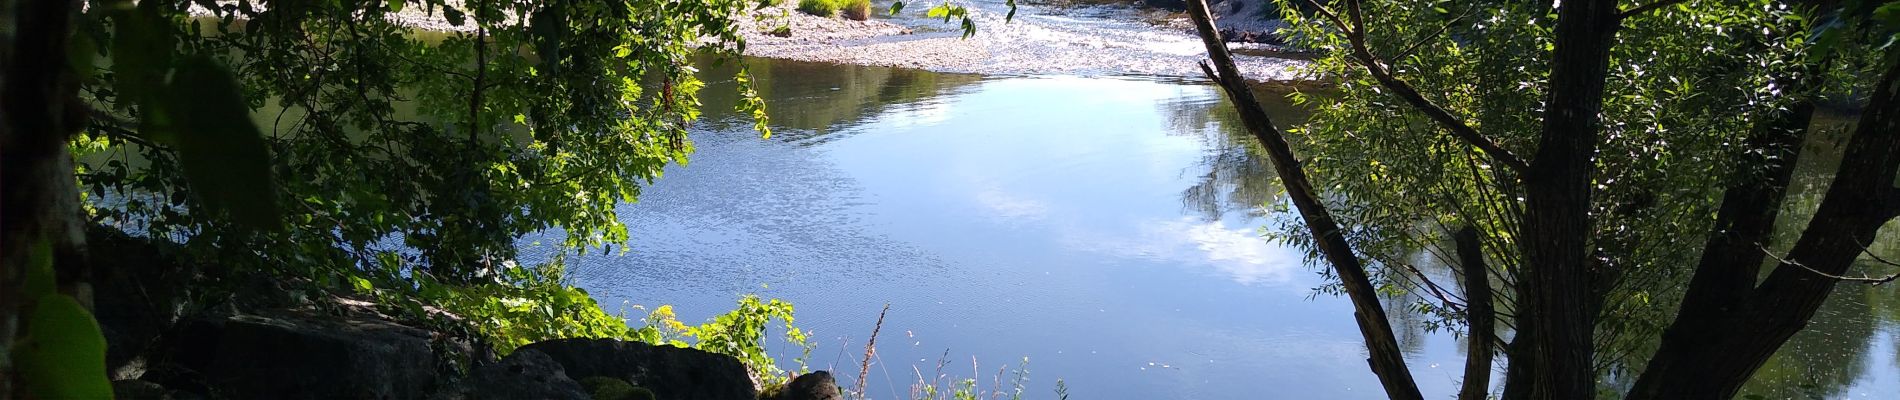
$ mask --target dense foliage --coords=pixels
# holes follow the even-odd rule
[[[1606,320],[1604,341],[1657,334],[1667,297],[1680,295],[1680,277],[1698,254],[1678,241],[1707,233],[1725,171],[1737,169],[1735,153],[1750,151],[1745,140],[1753,121],[1791,101],[1767,80],[1788,65],[1779,61],[1807,48],[1799,15],[1773,1],[1697,2],[1629,22],[1612,57],[1608,91],[1619,95],[1604,104],[1606,146],[1596,156],[1599,170],[1594,210],[1599,261],[1622,270],[1604,313],[1623,316]],[[1411,271],[1435,269],[1425,264],[1456,265],[1447,227],[1479,225],[1500,280],[1513,282],[1513,266],[1522,265],[1510,232],[1517,230],[1521,194],[1487,156],[1456,139],[1410,105],[1393,99],[1388,90],[1354,62],[1345,37],[1329,30],[1324,22],[1288,12],[1301,44],[1326,51],[1312,68],[1338,80],[1334,96],[1298,96],[1317,110],[1310,122],[1292,133],[1313,156],[1307,160],[1316,180],[1330,184],[1339,217],[1351,223],[1349,238],[1381,267],[1388,282],[1433,291]],[[1549,69],[1523,67],[1548,64],[1553,9],[1536,2],[1420,2],[1368,2],[1367,25],[1393,28],[1368,30],[1367,44],[1392,60],[1391,68],[1432,100],[1520,155],[1533,152],[1542,122],[1535,111],[1544,100]],[[1435,298],[1419,306],[1452,317]]]
[[[1896,143],[1890,131],[1900,53],[1889,46],[1900,27],[1900,3],[1881,1],[1577,1],[1573,2],[1280,1],[1290,41],[1321,53],[1311,71],[1339,82],[1322,96],[1294,96],[1316,110],[1309,122],[1283,136],[1258,115],[1248,121],[1270,150],[1302,213],[1280,236],[1325,257],[1342,280],[1333,290],[1351,295],[1362,315],[1381,315],[1379,304],[1365,302],[1368,271],[1387,294],[1407,290],[1423,295],[1413,308],[1440,316],[1439,324],[1494,319],[1515,333],[1504,351],[1511,358],[1504,397],[1573,398],[1604,389],[1643,398],[1700,395],[1729,396],[1809,319],[1837,282],[1882,282],[1845,274],[1896,211],[1891,201]],[[1362,324],[1379,373],[1392,398],[1416,398],[1418,391],[1390,346],[1390,328]],[[1809,170],[1838,168],[1826,193],[1788,188],[1798,157],[1827,159]],[[1497,287],[1496,315],[1462,296]],[[1480,235],[1469,251],[1452,249],[1452,233],[1468,226]],[[1474,268],[1479,287],[1442,284],[1458,268]],[[1200,15],[1210,51],[1225,54]],[[1841,107],[1858,124],[1842,124],[1827,106]],[[1821,154],[1804,154],[1803,144],[1820,142]],[[1464,398],[1483,397],[1489,388],[1481,383]],[[1489,376],[1486,359],[1471,371]],[[1800,232],[1793,241],[1775,229]],[[1215,57],[1231,76],[1231,62]]]
[[[693,150],[686,129],[700,114],[695,62],[707,51],[731,59],[745,46],[731,18],[756,5],[746,0],[672,1],[332,1],[261,2],[92,1],[72,41],[82,97],[96,110],[73,147],[92,220],[154,239],[179,241],[198,262],[212,266],[205,290],[214,291],[224,278],[262,272],[311,291],[372,296],[391,313],[479,337],[503,352],[533,341],[563,337],[606,337],[694,346],[742,358],[765,380],[782,378],[765,348],[768,321],[782,320],[791,344],[804,346],[803,333],[792,327],[792,305],[745,296],[737,310],[664,338],[652,327],[632,329],[624,316],[606,313],[587,293],[564,282],[559,261],[524,267],[514,263],[516,240],[526,233],[558,228],[568,249],[611,251],[628,236],[614,209]],[[756,129],[768,136],[762,107],[742,63],[735,71],[739,110],[755,117]]]
[[[89,156],[80,182],[94,194],[97,218],[154,236],[180,238],[195,250],[242,249],[263,255],[277,268],[303,269],[366,264],[391,257],[418,271],[456,282],[489,277],[501,261],[512,258],[516,236],[557,227],[566,232],[566,244],[575,249],[619,243],[628,235],[613,213],[615,205],[636,199],[640,186],[659,175],[664,164],[683,162],[692,145],[685,137],[687,125],[698,116],[694,53],[702,49],[732,54],[744,46],[729,19],[751,3],[735,0],[678,2],[624,1],[428,2],[411,6],[398,2],[186,2],[97,3],[82,24],[82,36],[113,62],[83,83],[82,92],[102,111],[85,137],[123,146]],[[207,130],[169,120],[198,113],[191,108],[220,82],[186,82],[193,65],[230,69],[244,106],[217,117],[235,124],[256,122],[265,138],[263,159],[211,168],[274,176],[276,186],[246,184],[190,191],[187,182],[219,182],[218,176],[195,177],[187,139]],[[282,205],[248,220],[285,229],[257,229],[219,217],[219,192],[239,192],[254,203]],[[242,149],[228,146],[206,150],[220,156],[247,155]],[[740,107],[762,118],[761,104],[751,96]],[[742,68],[739,91],[750,91]],[[442,28],[452,32],[418,32],[417,28]]]

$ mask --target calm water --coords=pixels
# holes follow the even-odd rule
[[[753,60],[778,133],[762,140],[741,121],[719,111],[730,105],[719,84],[707,89],[709,118],[694,135],[698,148],[689,166],[675,166],[619,213],[633,233],[629,254],[569,256],[575,281],[609,306],[673,304],[683,321],[698,321],[730,308],[738,294],[753,293],[790,300],[818,346],[808,363],[852,378],[880,307],[890,304],[868,380],[873,398],[905,397],[910,385],[946,358],[945,374],[977,378],[988,388],[998,368],[1029,360],[1029,395],[1049,399],[1056,378],[1064,379],[1077,399],[1381,398],[1345,299],[1311,294],[1323,282],[1296,252],[1259,237],[1275,220],[1258,205],[1278,201],[1270,170],[1241,146],[1234,117],[1213,87],[1179,82],[1098,78],[990,78],[902,70]],[[1896,353],[1900,299],[1891,288],[1843,287],[1808,333],[1803,333],[1748,392],[1775,398],[1892,398],[1900,382]],[[1401,314],[1400,333],[1420,385],[1434,399],[1453,395],[1462,365],[1462,342],[1448,334],[1430,334]],[[523,256],[547,255],[548,246],[529,246]],[[1276,109],[1283,119],[1299,118],[1292,109]]]

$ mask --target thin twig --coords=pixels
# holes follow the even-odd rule
[[[1447,32],[1453,25],[1457,24],[1470,15],[1468,11],[1467,13],[1453,19],[1442,25],[1438,30],[1413,44],[1402,50],[1393,57],[1394,60],[1401,60],[1405,58],[1428,42],[1433,41]]]
[[[1894,281],[1900,278],[1900,274],[1894,274],[1881,278],[1876,278],[1864,275],[1860,277],[1853,277],[1830,274],[1808,266],[1801,263],[1783,258],[1775,254],[1764,247],[1760,247],[1766,255],[1775,259],[1782,264],[1793,265],[1801,268],[1820,276],[1827,278],[1845,282],[1855,282],[1868,283],[1876,286]]]
[[[1355,28],[1346,24],[1336,13],[1318,2],[1318,0],[1307,0],[1308,4],[1312,5],[1318,12],[1336,25],[1344,32],[1349,34],[1353,33]]]
[[[1891,266],[1900,266],[1900,263],[1896,263],[1885,259],[1874,253],[1870,247],[1872,243],[1860,243],[1857,237],[1855,241],[1861,248],[1863,253],[1867,255],[1875,261],[1879,263]]]

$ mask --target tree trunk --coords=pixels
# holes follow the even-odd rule
[[[18,395],[10,352],[17,333],[25,331],[19,313],[37,299],[21,298],[28,251],[36,241],[47,240],[53,252],[55,270],[62,290],[89,306],[91,299],[83,282],[86,274],[83,216],[68,142],[86,118],[86,106],[77,99],[78,82],[66,62],[72,15],[79,10],[79,2],[70,0],[0,1],[13,19],[4,23],[18,28],[0,46],[0,87],[0,400]]]
[[[1465,312],[1468,326],[1466,361],[1462,386],[1459,396],[1459,400],[1487,400],[1489,393],[1491,372],[1496,336],[1492,294],[1489,279],[1488,268],[1485,263],[1478,232],[1474,227],[1466,226],[1457,231],[1454,238],[1456,251],[1463,271],[1463,284],[1467,303]]]
[[[1869,102],[1848,143],[1835,177],[1810,223],[1792,249],[1763,282],[1733,308],[1698,323],[1679,318],[1670,328],[1674,346],[1660,349],[1629,394],[1632,399],[1730,398],[1788,339],[1803,328],[1845,273],[1875,236],[1880,227],[1900,213],[1900,190],[1893,186],[1896,168],[1900,168],[1900,49],[1890,49],[1885,60],[1887,69],[1869,95]]]
[[[1224,90],[1240,114],[1244,124],[1263,146],[1289,197],[1299,211],[1318,248],[1340,278],[1354,307],[1357,324],[1368,348],[1370,367],[1379,378],[1388,398],[1410,400],[1423,399],[1403,358],[1403,354],[1364,266],[1341,233],[1338,225],[1312,189],[1300,161],[1296,158],[1284,136],[1273,124],[1239,72],[1225,44],[1214,27],[1205,0],[1191,0],[1188,5],[1190,15],[1215,67],[1202,63],[1203,71]]]
[[[1658,377],[1675,375],[1678,368],[1701,369],[1703,365],[1683,363],[1684,350],[1700,346],[1707,338],[1707,327],[1720,325],[1750,297],[1760,273],[1787,189],[1797,163],[1801,145],[1806,137],[1815,106],[1810,90],[1818,85],[1814,74],[1821,68],[1803,68],[1806,70],[1776,79],[1777,86],[1789,88],[1794,95],[1803,97],[1785,110],[1771,114],[1754,129],[1739,165],[1742,169],[1731,180],[1726,190],[1713,227],[1676,318],[1665,332],[1660,346],[1629,393],[1634,398],[1656,396],[1667,385],[1676,384]]]
[[[1533,380],[1529,396],[1541,399],[1582,399],[1595,397],[1592,338],[1597,312],[1595,273],[1589,269],[1591,182],[1595,169],[1593,157],[1599,140],[1601,108],[1611,46],[1619,22],[1615,0],[1572,0],[1559,6],[1544,122],[1535,158],[1525,179],[1526,205],[1520,241],[1526,261],[1521,279],[1520,327],[1529,327],[1529,359],[1514,359],[1512,363],[1527,363]]]

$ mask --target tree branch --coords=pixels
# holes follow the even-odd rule
[[[1856,238],[1855,242],[1860,245],[1862,253],[1868,256],[1877,262],[1886,265],[1900,267],[1900,263],[1896,263],[1883,258],[1873,252],[1870,247],[1872,244],[1862,243]]]
[[[1844,282],[1855,282],[1866,283],[1877,286],[1883,284],[1888,283],[1900,278],[1900,274],[1893,274],[1880,278],[1875,278],[1870,276],[1864,275],[1860,277],[1853,277],[1831,274],[1819,270],[1799,262],[1783,258],[1774,254],[1764,247],[1760,249],[1770,257],[1785,265],[1793,265],[1822,277]]]
[[[1394,60],[1401,60],[1406,58],[1420,47],[1427,43],[1436,39],[1444,34],[1454,25],[1460,22],[1470,14],[1467,13],[1447,22],[1431,34],[1402,50],[1393,57]]]
[[[1396,76],[1372,54],[1367,44],[1361,8],[1358,0],[1348,0],[1348,11],[1352,24],[1342,29],[1346,35],[1354,59],[1383,86],[1424,114],[1434,122],[1448,130],[1456,138],[1478,149],[1496,162],[1511,170],[1521,177],[1530,169],[1527,162],[1482,134],[1446,109],[1426,98],[1408,82]],[[1337,16],[1331,16],[1337,21]]]
[[[170,148],[145,139],[126,126],[133,125],[127,121],[120,120],[103,111],[94,109],[90,112],[88,127],[90,131],[108,136],[114,139],[121,140],[144,147],[169,151]]]
[[[1188,1],[1189,14],[1208,52],[1211,63],[1202,62],[1202,68],[1226,94],[1240,114],[1242,122],[1266,151],[1288,197],[1298,210],[1321,255],[1331,264],[1354,307],[1356,322],[1367,347],[1369,368],[1380,378],[1383,390],[1394,400],[1417,400],[1423,398],[1405,362],[1403,354],[1368,273],[1330,213],[1320,201],[1285,136],[1276,128],[1241,74],[1228,48],[1215,28],[1205,0]]]
[[[1318,0],[1306,0],[1314,9],[1333,23],[1346,33],[1351,34],[1355,28],[1347,24],[1333,11],[1318,2]]]

